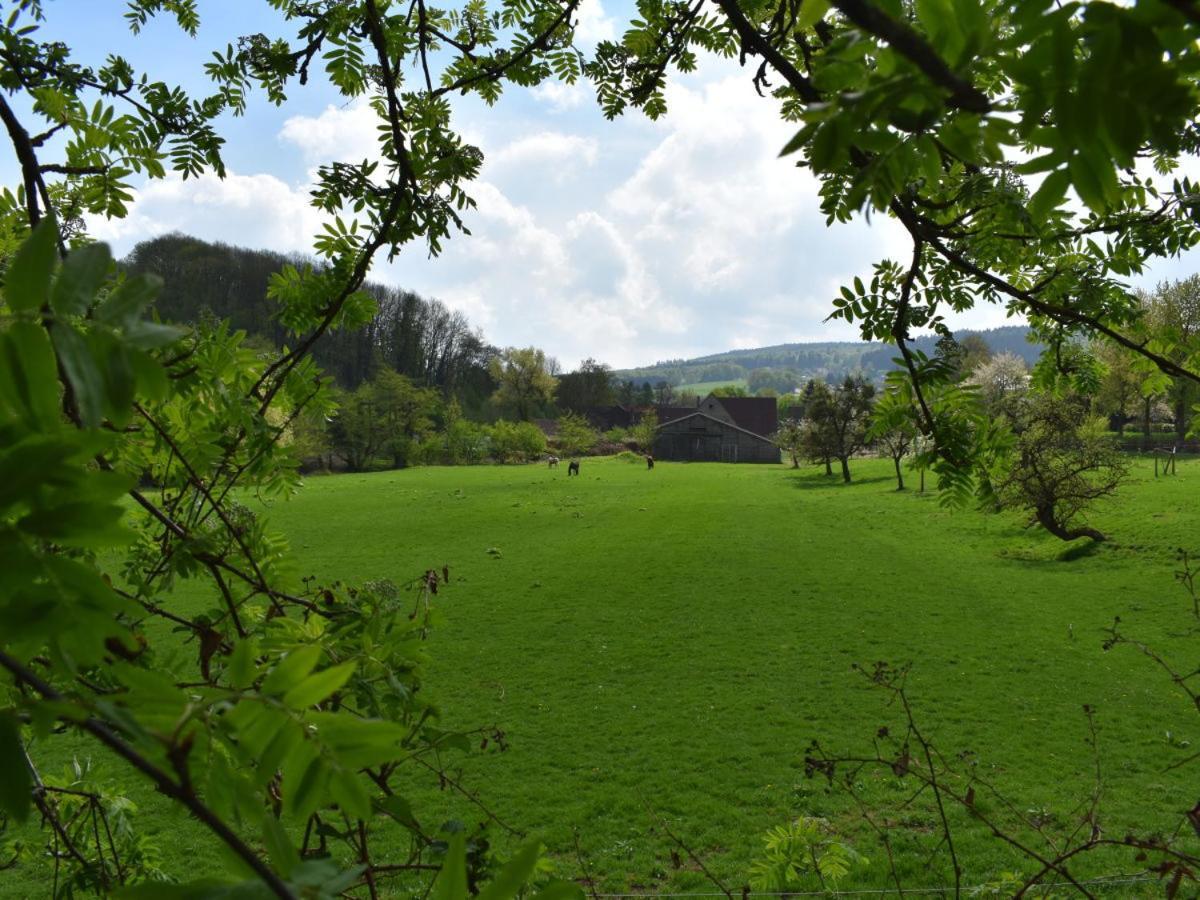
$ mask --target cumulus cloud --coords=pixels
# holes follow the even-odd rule
[[[270,174],[243,175],[229,170],[224,180],[210,174],[185,180],[174,174],[165,179],[148,182],[135,193],[130,216],[121,220],[97,218],[89,221],[89,230],[96,238],[112,243],[119,254],[126,252],[135,242],[177,230],[204,239],[282,252],[302,251],[308,247],[322,220],[320,214],[310,206],[307,186],[292,186]]]
[[[488,166],[515,166],[536,167],[545,175],[560,180],[574,174],[578,168],[590,166],[596,159],[600,145],[595,138],[552,131],[542,131],[518,139],[502,147],[497,151],[487,156]]]
[[[575,35],[578,42],[586,46],[592,46],[601,41],[614,39],[616,35],[616,26],[614,20],[607,15],[601,0],[583,0],[579,7]]]
[[[345,106],[328,106],[319,116],[294,116],[285,121],[278,137],[281,142],[298,148],[310,165],[333,159],[357,161],[378,155],[378,132],[379,118],[364,97],[360,98]]]
[[[555,112],[562,112],[580,107],[590,96],[588,89],[582,83],[568,84],[557,81],[548,81],[531,89],[532,96]]]

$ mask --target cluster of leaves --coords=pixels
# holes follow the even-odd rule
[[[840,839],[826,819],[815,817],[803,817],[792,822],[772,828],[764,836],[765,854],[751,866],[750,883],[755,890],[773,893],[803,890],[812,881],[816,881],[822,890],[836,890],[839,881],[854,870],[868,865],[868,861],[849,844]]]

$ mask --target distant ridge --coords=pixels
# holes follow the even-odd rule
[[[849,341],[789,343],[759,348],[726,351],[694,358],[663,361],[649,366],[614,371],[615,377],[640,383],[648,381],[653,385],[664,380],[673,386],[726,382],[733,383],[748,381],[755,370],[773,370],[769,373],[760,371],[755,380],[764,382],[773,378],[781,383],[791,377],[803,382],[811,378],[834,380],[856,371],[877,380],[894,368],[893,358],[899,354],[895,346],[877,342]],[[1028,342],[1028,326],[1004,326],[985,330],[961,330],[954,334],[959,340],[971,334],[982,337],[994,353],[1011,352],[1032,365],[1042,350],[1041,345]],[[931,354],[936,344],[936,336],[927,335],[912,340],[911,346]]]

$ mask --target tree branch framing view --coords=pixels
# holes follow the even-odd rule
[[[216,5],[192,0],[128,0],[119,15],[146,59],[53,39],[56,3],[8,0],[0,33],[0,112],[16,177],[0,198],[0,894],[13,896],[534,898],[934,891],[949,895],[1192,895],[1200,885],[1200,806],[1188,791],[1197,672],[1180,663],[1200,635],[1190,481],[1200,390],[1200,274],[1141,290],[1131,280],[1200,244],[1200,194],[1187,172],[1200,152],[1200,16],[1188,2],[1078,3],[1002,0],[640,0],[619,35],[584,40],[582,0],[476,0],[442,9],[420,0],[268,0],[273,33],[226,33],[199,74],[143,71],[165,29],[199,41]],[[743,67],[747,104],[767,104],[794,134],[778,152],[819,183],[820,212],[831,233],[867,217],[899,223],[909,244],[837,288],[827,320],[857,327],[867,348],[785,345],[619,372],[592,357],[565,373],[531,324],[527,346],[494,347],[457,307],[372,281],[389,261],[471,241],[472,218],[499,199],[482,179],[486,142],[459,121],[471,102],[496,116],[514,92],[586,86],[606,118],[670,116],[671,84],[717,56]],[[312,93],[370,109],[374,144],[365,159],[339,153],[313,167],[311,256],[269,254],[170,233],[140,243],[122,260],[92,235],[101,223],[133,219],[146,185],[230,176],[238,118],[301,106]],[[989,305],[1028,325],[1014,354],[1009,330],[956,335],[950,318]],[[1191,602],[1173,603],[1168,571]]]

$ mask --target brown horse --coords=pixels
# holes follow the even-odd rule
[[[648,454],[646,456],[646,461],[648,470],[653,470],[655,463],[655,461],[652,455]]]

